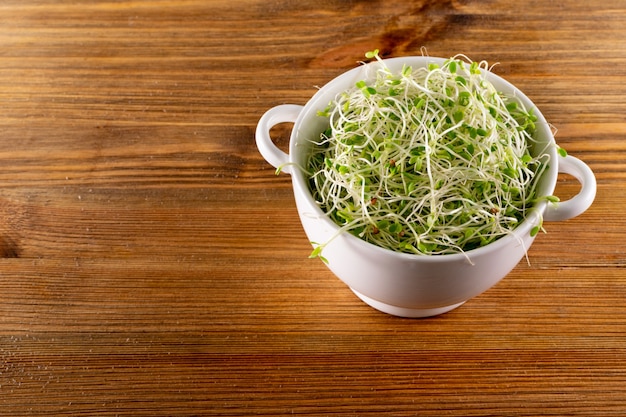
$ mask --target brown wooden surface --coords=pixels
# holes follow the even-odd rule
[[[172,0],[104,1],[2,0],[0,10],[0,415],[215,416],[269,415],[423,416],[626,415],[626,5],[622,0],[586,1],[503,0],[393,1],[230,1]],[[446,315],[422,320],[402,319],[379,313],[361,302],[317,260],[307,259],[311,248],[298,222],[288,174],[277,176],[256,150],[253,131],[264,110],[281,103],[304,104],[320,85],[356,65],[366,51],[379,47],[385,57],[420,54],[423,46],[432,57],[465,53],[473,59],[500,62],[495,71],[525,91],[558,130],[557,142],[596,171],[598,185],[597,201],[584,215],[566,222],[548,223],[529,252],[530,266],[523,262],[497,286]],[[557,190],[562,197],[576,193],[577,184],[563,176]],[[289,125],[272,131],[281,147],[286,147]]]

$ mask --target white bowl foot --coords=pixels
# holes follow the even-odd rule
[[[408,318],[422,318],[434,316],[442,314],[452,310],[462,305],[466,301],[459,303],[442,307],[426,309],[417,309],[400,307],[387,304],[370,298],[352,289],[351,289],[361,300],[370,306],[382,312],[396,316]]]

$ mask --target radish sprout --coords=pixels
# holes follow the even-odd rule
[[[317,203],[340,228],[339,233],[348,232],[366,241],[387,249],[413,254],[434,255],[457,253],[484,246],[511,232],[524,218],[537,199],[537,180],[548,165],[548,153],[531,154],[536,116],[514,98],[500,94],[482,73],[488,70],[486,62],[472,62],[461,56],[451,58],[441,65],[432,64],[423,68],[404,67],[399,73],[391,73],[376,50],[365,55],[379,61],[374,79],[357,82],[353,88],[341,93],[318,116],[328,118],[329,125],[314,145],[307,164],[311,192]],[[312,257],[320,256],[326,243],[316,244]]]

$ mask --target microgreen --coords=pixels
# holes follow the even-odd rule
[[[312,194],[317,203],[340,228],[339,233],[349,232],[364,240],[385,248],[401,252],[432,255],[464,252],[490,243],[511,232],[525,217],[537,199],[537,180],[549,163],[547,154],[533,155],[530,151],[538,117],[514,98],[501,94],[485,78],[487,63],[466,62],[461,56],[451,58],[440,65],[434,63],[420,69],[405,66],[397,73],[391,73],[375,50],[367,53],[365,57],[377,59],[381,63],[374,79],[362,80],[340,95],[318,114],[328,119],[329,127],[315,142],[306,167]],[[316,245],[311,257],[320,257],[327,243]],[[541,225],[531,231],[536,235]],[[557,201],[551,197],[546,201]]]

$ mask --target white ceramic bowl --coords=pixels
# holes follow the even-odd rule
[[[587,165],[573,156],[560,157],[555,146],[538,146],[547,149],[551,163],[541,179],[537,193],[542,196],[553,195],[559,172],[570,174],[581,183],[581,191],[570,200],[554,204],[541,203],[532,209],[529,215],[512,233],[486,246],[457,254],[427,256],[395,252],[379,247],[346,233],[332,240],[324,250],[323,255],[328,261],[328,267],[366,303],[382,312],[405,317],[427,317],[447,312],[489,289],[509,273],[525,255],[533,242],[530,230],[539,224],[543,216],[543,221],[561,221],[580,215],[593,203],[596,191],[595,177]],[[274,167],[283,167],[282,171],[291,175],[296,204],[302,225],[311,242],[327,242],[339,228],[315,203],[309,191],[306,178],[296,165],[304,166],[311,147],[310,140],[317,140],[320,134],[327,126],[327,119],[317,116],[317,111],[324,109],[337,94],[353,86],[357,81],[370,78],[379,63],[372,63],[347,71],[324,86],[304,105],[279,105],[267,111],[259,121],[256,132],[256,142],[261,155]],[[553,134],[543,115],[521,91],[497,75],[487,72],[485,77],[500,91],[515,96],[538,117],[536,137],[541,144],[554,144]],[[403,57],[384,60],[386,66],[394,72],[399,72],[404,64],[417,68],[433,63],[443,64],[444,59],[427,57]],[[284,122],[293,122],[288,154],[277,147],[270,138],[270,128]]]

